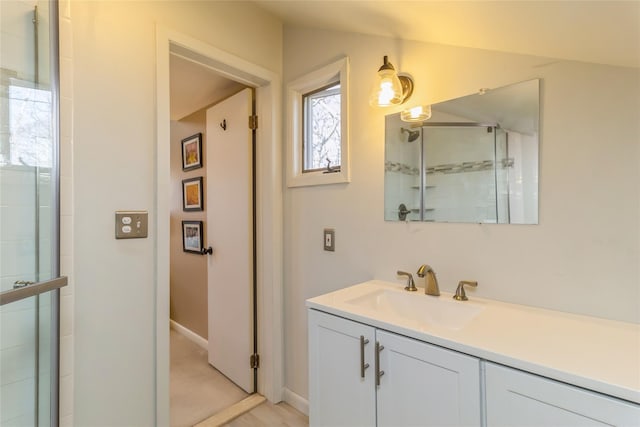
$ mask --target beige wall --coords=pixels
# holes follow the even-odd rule
[[[204,210],[184,212],[182,208],[182,180],[203,176],[203,192],[206,191],[206,163],[202,162],[203,168],[182,172],[182,163],[181,140],[197,133],[202,133],[202,159],[206,159],[206,110],[202,109],[180,120],[171,122],[171,188],[170,241],[170,318],[205,339],[208,339],[207,286],[207,257],[183,251],[182,238],[182,220],[198,220],[204,222],[205,239],[202,243],[206,245],[206,210],[208,200],[204,200]]]
[[[307,339],[305,299],[372,278],[401,282],[395,275],[396,270],[414,271],[423,263],[431,264],[437,273],[442,290],[452,292],[460,279],[477,280],[480,286],[469,295],[631,322],[640,322],[640,248],[640,179],[639,175],[640,139],[640,74],[637,69],[614,67],[360,35],[298,28],[284,28],[284,83],[348,54],[351,66],[350,113],[351,184],[287,189],[285,196],[285,291],[286,386],[293,392],[307,398]],[[367,93],[385,54],[399,71],[413,74],[416,89],[410,103],[433,103],[473,93],[484,87],[496,87],[533,78],[541,78],[540,225],[528,226],[384,222],[383,217],[384,115],[399,111],[370,108]],[[323,252],[321,236],[323,227],[336,228],[336,252]]]
[[[71,0],[71,13],[73,17],[73,66],[62,78],[62,85],[73,85],[73,176],[74,196],[73,219],[74,313],[62,313],[74,326],[73,378],[74,382],[74,424],[80,426],[155,426],[156,372],[155,278],[156,214],[155,210],[156,154],[156,27],[160,25],[202,41],[279,74],[282,66],[282,31],[280,21],[248,2],[157,1],[89,1]],[[149,210],[149,237],[145,239],[114,240],[114,211],[123,209]]]

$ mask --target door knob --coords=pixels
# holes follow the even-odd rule
[[[201,255],[205,255],[207,254],[211,255],[213,252],[213,250],[211,246],[207,247],[209,248],[202,248],[201,251]]]

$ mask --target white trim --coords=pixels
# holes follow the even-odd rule
[[[284,401],[291,406],[301,412],[308,416],[309,414],[309,401],[285,387],[284,392]]]
[[[305,75],[287,84],[287,187],[293,187],[343,183],[350,182],[349,137],[349,58],[346,57]],[[335,82],[338,76],[340,83],[341,105],[341,166],[339,172],[325,174],[321,171],[302,173],[303,166],[302,157],[302,139],[303,135],[302,116],[303,95],[309,92]]]
[[[201,41],[158,25],[156,30],[157,98],[156,231],[155,277],[156,281],[156,426],[169,426],[169,330],[165,327],[169,316],[169,174],[170,119],[169,78],[169,54],[175,53],[211,68],[226,77],[256,88],[256,109],[260,118],[257,133],[257,220],[258,336],[261,367],[258,371],[258,392],[274,403],[282,401],[284,383],[283,344],[283,215],[281,116],[281,76]]]
[[[171,319],[169,319],[170,327],[172,329],[205,350],[208,350],[208,341],[199,335],[187,328]]]

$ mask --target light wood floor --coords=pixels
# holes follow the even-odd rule
[[[308,417],[283,402],[275,405],[267,401],[249,412],[235,419],[226,425],[228,427],[273,427],[277,426],[284,427],[307,427],[309,424]]]
[[[171,329],[170,338],[171,349],[170,398],[172,427],[190,427],[200,422],[245,398],[249,395],[208,364],[206,351]],[[273,404],[268,401],[224,425],[230,427],[308,427],[308,417],[293,408],[285,403]]]
[[[172,427],[190,427],[200,421],[245,398],[248,394],[207,363],[207,351],[173,330],[170,331],[170,421]]]

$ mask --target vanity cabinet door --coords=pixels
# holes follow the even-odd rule
[[[375,336],[375,328],[313,310],[309,310],[309,411],[310,426],[375,426],[375,393],[373,351]],[[370,366],[363,369],[363,363]]]
[[[387,332],[378,330],[376,339],[383,348],[380,352],[380,370],[385,372],[380,378],[380,384],[377,388],[377,404],[378,426],[468,426],[481,425],[481,417],[479,359],[432,345]]]
[[[640,406],[604,395],[496,364],[486,362],[485,377],[486,410],[487,426],[636,426],[640,425]]]

